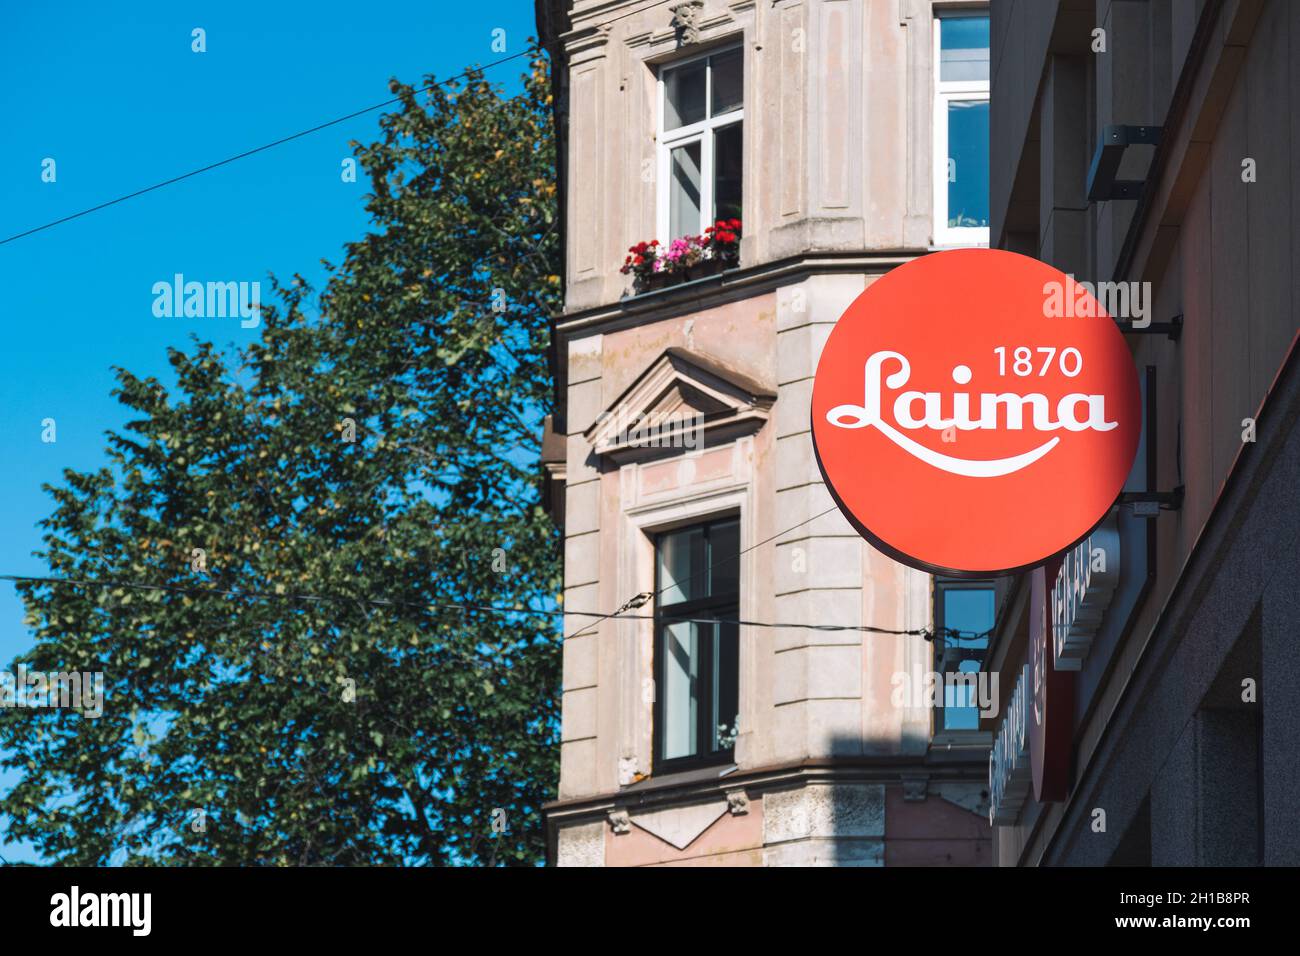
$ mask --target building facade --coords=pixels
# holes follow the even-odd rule
[[[1293,635],[1300,604],[1300,395],[1300,287],[1294,266],[1300,228],[1300,5],[1286,0],[991,0],[991,244],[1042,259],[1105,292],[1130,344],[1144,390],[1144,440],[1127,489],[1110,520],[1059,568],[1003,581],[986,667],[1002,677],[1003,713],[984,724],[1000,740],[990,770],[998,865],[1295,865],[1300,862],[1300,825],[1296,813],[1300,711],[1292,692],[1300,675]],[[1028,753],[1017,723],[1041,716],[1039,754]],[[1009,706],[1019,678],[1030,709]]]
[[[994,619],[995,582],[938,580],[897,563],[865,543],[840,515],[823,483],[810,438],[810,390],[822,346],[842,310],[877,277],[938,247],[988,244],[989,18],[982,5],[911,0],[575,0],[538,0],[539,33],[552,58],[565,226],[565,308],[553,323],[556,411],[546,439],[547,501],[565,533],[563,718],[560,792],[546,810],[552,861],[559,865],[989,865],[988,754],[992,735],[971,688],[937,686],[942,708],[931,707],[933,673],[976,676]],[[638,278],[621,271],[633,245],[698,236],[720,221],[740,238],[737,258],[717,254],[690,267]]]

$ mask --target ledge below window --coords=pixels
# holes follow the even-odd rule
[[[634,291],[621,297],[620,301],[643,300],[650,297],[690,287],[704,286],[715,282],[723,277],[741,271],[739,266],[726,267],[716,263],[700,264],[685,273],[662,273],[651,277],[646,287]]]
[[[719,779],[737,771],[736,763],[724,763],[688,770],[650,776],[620,789],[619,793],[625,793],[659,789]]]

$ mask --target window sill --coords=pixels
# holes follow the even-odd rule
[[[926,251],[933,252],[946,251],[951,250],[969,248],[985,249],[989,248],[989,243],[987,239],[983,241],[974,241],[954,240],[950,242],[929,245]]]
[[[620,789],[619,793],[625,793],[652,790],[715,780],[729,775],[738,769],[738,765],[731,761],[707,766],[655,774]]]

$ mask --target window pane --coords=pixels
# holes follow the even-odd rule
[[[985,16],[969,16],[965,17],[945,17],[940,20],[940,80],[959,82],[989,82],[989,18]]]
[[[697,754],[696,734],[698,709],[699,629],[688,621],[665,626],[664,632],[664,692],[662,746],[664,759],[672,759]]]
[[[671,157],[669,211],[670,239],[700,232],[701,192],[702,178],[700,160],[701,145],[698,141],[672,150]]]
[[[657,605],[656,673],[662,684],[656,709],[657,761],[675,761],[687,758],[725,760],[737,736],[739,651],[738,614],[739,519],[733,517],[661,534],[656,543],[658,576],[661,598]],[[682,606],[684,600],[709,603]]]
[[[712,735],[711,750],[715,752],[732,748],[737,731],[738,705],[738,637],[736,624],[720,623],[714,629],[712,670],[713,676],[712,701]]]
[[[704,533],[702,528],[696,527],[663,535],[660,539],[658,548],[659,568],[659,604],[663,606],[704,597],[706,585],[704,551]]]
[[[738,589],[739,573],[739,521],[733,521],[713,526],[710,530],[710,596],[718,597],[736,593]]]
[[[948,227],[989,227],[989,101],[961,100],[948,102]]]
[[[705,119],[706,61],[702,59],[664,72],[665,99],[664,114],[664,129],[670,130]]]
[[[990,629],[994,622],[994,592],[992,588],[951,588],[944,591],[944,626],[962,631],[982,634]],[[987,636],[981,639],[987,644]]]
[[[714,135],[714,203],[713,220],[736,218],[742,220],[741,199],[743,175],[742,152],[742,123],[735,123],[717,131]]]
[[[711,83],[711,115],[715,116],[741,108],[743,104],[743,51],[739,48],[709,58],[712,70]]]
[[[956,673],[977,674],[988,642],[987,633],[994,625],[994,592],[992,588],[954,588],[943,591],[943,623],[945,628],[954,628],[964,633],[958,638],[947,636],[943,639],[944,657],[939,668],[945,679],[943,723],[944,729],[978,729],[978,701],[974,692],[975,683],[949,686],[949,675]],[[975,639],[974,634],[984,635]]]

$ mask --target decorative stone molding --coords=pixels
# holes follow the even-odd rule
[[[909,802],[921,802],[927,798],[928,785],[929,779],[926,774],[911,776],[904,776],[902,780],[904,801]]]
[[[631,821],[627,810],[610,810],[608,816],[609,822],[613,832],[616,835],[625,835],[631,832]]]
[[[576,28],[560,37],[570,68],[592,60],[600,59],[605,56],[611,33],[610,24],[598,24]]]
[[[851,837],[879,838],[884,836],[885,804],[884,786],[878,784],[811,784],[788,790],[773,790],[764,794],[764,843],[769,844],[820,837],[839,839]]]
[[[700,15],[703,11],[703,0],[690,0],[670,7],[672,15],[672,24],[676,32],[678,47],[697,44],[700,40]]]
[[[988,803],[988,794],[987,785],[976,783],[937,783],[931,787],[937,796],[965,810],[983,818],[987,817]]]
[[[714,360],[675,346],[664,351],[584,433],[596,454],[620,464],[678,453],[684,448],[699,449],[712,447],[758,431],[769,417],[776,395],[774,390]]]
[[[763,797],[764,866],[881,866],[884,861],[885,790],[882,784],[811,784],[791,789],[766,791]]]
[[[749,799],[747,794],[742,788],[726,791],[729,812],[733,815],[744,815],[749,813]]]
[[[628,25],[628,31],[624,36],[624,43],[641,58],[669,56],[676,50],[729,37],[739,39],[738,30],[753,23],[755,0],[739,0],[709,15],[705,10],[703,0],[689,0],[689,2],[679,2],[666,9],[652,5],[643,8],[648,15],[625,21]],[[662,25],[665,12],[669,15],[667,27]]]
[[[729,811],[729,801],[717,800],[706,803],[689,805],[648,812],[639,812],[630,817],[631,823],[680,850],[684,849]]]
[[[605,837],[602,823],[596,822],[589,824],[583,824],[560,827],[557,836],[557,854],[556,863],[558,867],[602,867],[605,863]]]

